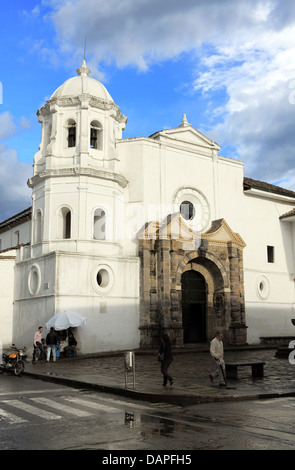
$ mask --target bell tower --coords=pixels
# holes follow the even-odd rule
[[[89,77],[91,73],[84,60],[81,67],[77,69],[77,76],[69,79],[56,90],[45,104],[37,113],[42,129],[39,149],[34,158],[33,177],[29,179],[28,184],[32,189],[32,251],[34,256],[58,249],[67,250],[74,250],[91,251],[93,240],[106,240],[115,229],[118,200],[122,201],[127,181],[119,172],[119,157],[115,141],[122,138],[122,131],[125,127],[127,120],[102,83]]]
[[[124,238],[124,207],[128,202],[129,184],[121,169],[121,156],[117,147],[127,120],[102,83],[90,77],[90,72],[84,60],[75,77],[67,79],[37,112],[42,127],[40,147],[34,158],[33,175],[28,181],[32,194],[31,244],[20,248],[16,265],[16,281],[14,311],[14,320],[18,326],[18,338],[30,340],[28,325],[44,325],[52,316],[65,310],[78,312],[87,318],[87,325],[79,330],[76,337],[81,351],[114,350],[118,348],[139,347],[138,316],[138,259],[134,254],[136,245],[132,240]]]

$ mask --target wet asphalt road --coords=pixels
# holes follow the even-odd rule
[[[105,456],[111,451],[130,451],[132,456],[136,450],[155,452],[159,450],[170,452],[181,449],[186,452],[201,450],[293,450],[295,443],[293,420],[295,405],[295,399],[291,397],[262,400],[241,401],[205,404],[188,406],[180,406],[164,403],[148,403],[111,395],[72,388],[25,377],[17,377],[1,375],[0,407],[0,450],[101,450]]]

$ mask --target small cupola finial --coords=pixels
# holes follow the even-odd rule
[[[77,71],[78,75],[83,76],[88,76],[91,72],[91,70],[87,67],[86,63],[85,58],[84,58],[83,62],[80,68],[77,69]]]

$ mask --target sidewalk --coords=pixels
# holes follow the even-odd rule
[[[225,350],[225,360],[229,362],[261,361],[265,362],[263,379],[253,379],[251,375],[251,368],[246,367],[239,370],[239,378],[235,380],[229,380],[226,387],[219,387],[218,383],[212,385],[209,379],[209,374],[212,370],[212,361],[209,354],[207,345],[197,346],[193,346],[174,350],[174,359],[169,371],[174,379],[173,386],[163,387],[160,369],[160,364],[157,360],[156,351],[135,351],[135,387],[133,387],[133,372],[127,372],[127,387],[125,382],[124,352],[104,353],[98,354],[93,357],[78,356],[73,359],[65,358],[59,359],[55,362],[31,364],[31,357],[26,364],[24,375],[37,377],[36,378],[86,389],[115,394],[144,401],[168,403],[176,405],[184,405],[229,400],[239,400],[269,398],[295,395],[295,366],[289,363],[288,358],[279,358],[275,357],[276,348],[250,347],[231,349]]]

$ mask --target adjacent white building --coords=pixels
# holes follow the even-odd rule
[[[160,131],[148,137],[122,139],[127,120],[102,84],[88,76],[90,72],[84,61],[76,77],[71,78],[58,88],[37,114],[42,127],[41,142],[34,159],[33,173],[27,184],[32,190],[32,206],[0,224],[0,270],[2,294],[1,332],[3,344],[15,343],[30,346],[35,330],[52,316],[64,310],[74,310],[86,316],[87,324],[76,331],[81,353],[156,346],[163,331],[168,331],[177,347],[189,342],[208,342],[217,328],[223,331],[227,342],[232,344],[257,343],[265,336],[292,336],[294,327],[291,322],[295,315],[295,192],[244,177],[242,162],[219,156],[220,147],[191,126],[184,115],[178,128]]]

